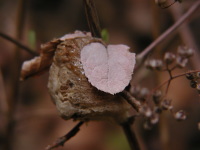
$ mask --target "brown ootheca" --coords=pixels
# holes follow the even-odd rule
[[[77,31],[72,34],[68,34],[59,39],[54,40],[43,45],[41,49],[42,50],[40,56],[35,58],[31,61],[25,62],[25,64],[22,68],[22,77],[24,78],[33,74],[40,72],[50,64],[48,87],[51,97],[57,108],[62,118],[66,119],[83,120],[83,121],[108,119],[109,120],[114,120],[119,123],[123,122],[127,119],[128,115],[129,106],[126,101],[117,94],[113,95],[99,90],[95,87],[91,85],[88,81],[87,77],[85,76],[81,61],[80,60],[80,53],[82,48],[87,45],[93,42],[98,42],[104,44],[104,42],[100,39],[92,37],[89,33],[85,33]]]

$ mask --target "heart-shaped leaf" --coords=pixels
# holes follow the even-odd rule
[[[124,89],[129,83],[132,77],[133,70],[135,65],[135,53],[130,53],[129,51],[129,47],[125,45],[108,45],[106,48],[103,44],[99,43],[91,43],[87,45],[82,48],[81,53],[81,60],[85,74],[88,79],[90,83],[98,89],[105,92],[112,94],[118,93],[124,90]]]

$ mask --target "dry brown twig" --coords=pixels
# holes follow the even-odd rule
[[[27,51],[28,53],[34,56],[37,56],[38,54],[38,53],[26,46],[21,43],[15,39],[1,32],[0,33],[0,37],[5,38],[3,39],[7,40],[11,42],[23,50]]]
[[[64,145],[66,141],[67,141],[77,134],[80,129],[80,128],[83,124],[85,122],[81,121],[77,124],[77,125],[72,128],[67,134],[57,139],[53,144],[46,147],[46,150],[52,150],[53,149]]]

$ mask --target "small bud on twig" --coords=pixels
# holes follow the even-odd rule
[[[173,106],[171,104],[171,100],[167,99],[164,99],[161,103],[161,107],[165,110],[172,110],[173,108]]]
[[[160,103],[162,94],[160,90],[157,90],[153,95],[153,100],[155,104],[159,104]]]
[[[175,119],[179,121],[182,121],[186,119],[186,113],[182,110],[179,111],[174,114]]]
[[[166,54],[165,52],[164,59],[166,63],[166,64],[170,64],[174,62],[176,56],[172,53],[168,52]]]
[[[177,56],[176,61],[177,65],[179,68],[183,68],[186,67],[187,63],[188,63],[188,59],[186,58],[182,58],[181,56]]]
[[[193,80],[190,81],[190,85],[192,88],[196,88],[197,86],[197,81]]]
[[[183,46],[179,46],[177,52],[177,54],[181,56],[181,57],[188,58],[192,56],[194,54],[193,49]]]
[[[187,72],[186,77],[188,80],[193,80],[195,77],[193,73],[188,73]]]
[[[152,59],[150,60],[145,62],[145,64],[148,69],[155,70],[161,70],[163,66],[163,62],[161,60],[157,59]]]

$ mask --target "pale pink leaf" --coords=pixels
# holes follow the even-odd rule
[[[103,44],[99,43],[93,43],[86,45],[81,51],[81,60],[85,74],[88,79],[90,83],[98,89],[108,93],[113,94],[118,93],[124,90],[124,89],[129,83],[131,79],[135,64],[135,53],[130,53],[129,51],[129,47],[125,45],[108,45],[106,48]]]

